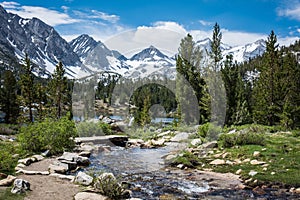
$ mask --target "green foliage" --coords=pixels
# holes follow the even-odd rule
[[[97,86],[96,95],[95,93],[96,99],[103,100],[103,102],[107,103],[111,103],[111,100],[112,96],[115,86],[119,80],[121,76],[119,74],[111,72],[105,72],[101,74],[100,79]]]
[[[20,146],[23,150],[34,153],[39,153],[43,151],[48,150],[53,154],[57,154],[61,153],[66,150],[72,150],[75,144],[74,139],[77,135],[75,124],[74,122],[69,120],[68,117],[64,117],[58,120],[47,119],[41,122],[37,122],[21,128],[20,133],[18,136],[18,141],[20,142]]]
[[[20,76],[20,80],[19,82],[21,90],[21,97],[20,95],[21,101],[21,105],[24,107],[28,108],[29,113],[29,117],[27,121],[32,122],[33,122],[33,110],[32,112],[33,106],[35,93],[34,86],[34,76],[32,72],[33,72],[33,66],[27,54],[26,55],[24,62],[25,62],[22,66],[22,71]]]
[[[215,23],[213,30],[213,36],[211,44],[211,49],[210,56],[213,60],[214,71],[217,71],[218,65],[219,63],[222,59],[221,42],[222,38],[222,34],[220,30],[220,27],[218,23]]]
[[[298,128],[297,130],[293,130],[292,133],[293,136],[295,137],[299,137],[300,135],[300,130]]]
[[[100,193],[114,200],[123,199],[124,192],[124,188],[122,186],[118,181],[113,175],[109,173],[107,173],[100,175],[96,180],[94,186]]]
[[[87,137],[94,136],[109,135],[113,133],[113,132],[110,125],[102,122],[95,123],[93,122],[80,122],[76,124],[77,132],[80,137]]]
[[[193,154],[192,153],[187,151],[184,151],[175,158],[171,161],[171,166],[176,166],[180,164],[183,164],[185,167],[194,168],[198,165],[199,165],[199,161],[198,157]]]
[[[17,164],[17,158],[13,157],[13,153],[17,153],[17,149],[13,142],[0,142],[0,172],[3,173],[10,174],[14,172],[14,169]]]
[[[15,76],[13,72],[9,70],[5,70],[3,74],[0,75],[0,81],[1,79],[0,86],[0,107],[2,111],[6,114],[5,117],[5,122],[8,123],[16,123],[19,113],[19,105],[17,99],[17,82]]]
[[[51,100],[52,105],[55,109],[55,116],[56,118],[60,118],[64,114],[67,112],[67,108],[71,106],[67,104],[71,101],[68,99],[69,95],[67,94],[71,91],[69,91],[67,78],[65,76],[65,70],[62,64],[62,62],[60,62],[56,65],[56,69],[55,69],[48,87],[50,92],[49,96]]]
[[[181,123],[194,124],[206,122],[209,117],[209,112],[210,100],[207,88],[206,83],[202,75],[204,70],[203,66],[200,65],[202,58],[202,52],[193,40],[192,36],[189,34],[184,38],[182,39],[180,44],[178,56],[176,58],[176,69],[177,73],[176,84],[176,96],[178,104],[179,104],[178,108],[183,109],[185,112],[180,111]],[[200,116],[195,116],[196,109],[199,109]],[[196,102],[194,102],[194,96],[196,96]],[[195,109],[195,103],[199,107]]]
[[[246,129],[243,130],[238,132],[232,133],[222,133],[218,139],[218,145],[221,147],[227,148],[229,147],[245,145],[265,145],[266,134],[256,132],[252,130]]]
[[[198,136],[203,137],[201,138],[206,138],[208,140],[213,140],[217,139],[219,134],[222,133],[222,129],[219,125],[218,127],[215,123],[207,123],[200,125],[198,128],[198,133],[197,131]]]

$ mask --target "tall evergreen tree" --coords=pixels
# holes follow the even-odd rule
[[[34,118],[33,117],[33,108],[35,92],[34,89],[34,83],[33,66],[27,54],[26,54],[24,62],[25,63],[21,65],[22,73],[20,76],[21,97],[21,101],[24,107],[25,106],[29,111],[29,122],[33,122]]]
[[[206,79],[205,79],[208,85],[209,91],[211,98],[211,121],[218,125],[223,125],[225,120],[226,112],[226,92],[224,84],[222,79],[222,75],[220,70],[222,69],[222,55],[221,46],[222,34],[220,30],[220,26],[216,23],[213,28],[213,35],[211,45],[211,50],[209,53],[211,62],[209,64],[206,71]]]
[[[282,67],[281,66],[282,72],[280,81],[281,97],[282,97],[280,105],[282,106],[282,112],[280,115],[280,119],[281,125],[287,128],[294,128],[300,125],[299,121],[300,119],[300,66],[297,60],[295,55],[288,51],[285,51],[283,56]]]
[[[203,69],[200,64],[202,59],[202,53],[200,49],[193,40],[192,36],[189,34],[184,38],[182,39],[180,45],[178,54],[176,58],[176,70],[178,74],[176,79],[177,101],[181,106],[177,107],[189,112],[185,112],[185,117],[183,112],[181,112],[181,116],[183,120],[183,122],[194,123],[196,118],[201,120],[195,123],[204,123],[209,117],[209,115],[207,107],[209,107],[209,103],[201,100],[207,92],[206,88],[206,84],[200,72],[204,70]],[[195,116],[195,108],[191,108],[190,106],[195,106],[194,103],[198,108],[201,116]],[[192,102],[192,96],[195,94],[197,98],[196,103]]]
[[[16,123],[17,118],[19,114],[19,106],[17,100],[17,82],[15,77],[12,71],[8,70],[6,70],[1,76],[2,83],[0,91],[0,102],[1,110],[6,114],[5,117],[5,122],[8,123]]]
[[[223,59],[222,54],[221,45],[222,35],[219,24],[217,23],[216,22],[213,28],[213,35],[211,45],[211,49],[210,56],[213,61],[213,71],[217,71],[221,69],[221,62],[219,62]]]
[[[254,89],[255,107],[255,119],[260,123],[261,123],[273,126],[275,123],[279,121],[280,107],[280,101],[281,96],[279,88],[280,88],[279,81],[280,77],[279,56],[278,49],[277,38],[273,30],[271,32],[266,42],[266,51],[263,57],[263,62],[261,66],[258,66],[258,69],[260,72],[259,78],[256,84]]]
[[[53,73],[52,78],[49,85],[50,85],[50,97],[52,100],[53,105],[55,108],[55,114],[56,118],[61,118],[63,113],[63,112],[68,105],[68,92],[69,94],[68,88],[68,84],[67,79],[65,76],[65,70],[61,61],[56,66],[56,68]]]

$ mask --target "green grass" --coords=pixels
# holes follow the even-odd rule
[[[214,153],[205,157],[197,156],[192,156],[186,153],[181,154],[181,156],[174,159],[172,164],[179,164],[181,163],[187,166],[200,169],[209,168],[213,169],[213,171],[225,173],[230,172],[235,173],[238,169],[242,169],[241,178],[245,180],[252,178],[253,181],[248,183],[251,185],[260,185],[264,184],[269,185],[278,185],[288,187],[300,187],[300,137],[295,137],[295,135],[288,132],[269,133],[271,131],[267,131],[264,133],[259,133],[264,135],[265,141],[263,145],[257,145],[249,144],[217,149],[213,149]],[[215,166],[208,164],[215,159],[214,155],[221,152],[222,153],[228,152],[228,156],[224,160],[233,161],[237,159],[243,161],[244,159],[257,160],[266,162],[270,166],[252,165],[248,162],[230,165],[215,165]],[[258,151],[261,153],[259,157],[253,157],[253,151]],[[248,174],[252,170],[259,172],[252,177]],[[266,166],[267,170],[263,170]],[[221,156],[219,159],[223,159]],[[198,165],[194,163],[200,163]],[[255,179],[257,182],[253,182]]]
[[[12,189],[10,188],[1,188],[0,186],[0,200],[23,200],[25,195],[23,194],[12,194],[10,190]]]
[[[235,173],[238,169],[242,169],[242,179],[248,179],[252,177],[248,175],[251,169],[259,173],[252,178],[258,180],[258,184],[282,184],[288,186],[300,187],[300,138],[293,137],[290,135],[278,134],[274,134],[267,137],[265,146],[253,145],[248,145],[230,148],[225,149],[225,151],[230,153],[230,156],[225,159],[232,160],[237,159],[242,160],[248,158],[252,159],[256,159],[260,161],[264,161],[269,165],[266,171],[264,171],[262,166],[254,166],[249,163],[246,163],[238,165],[233,165],[215,166],[214,170],[218,172],[230,172]],[[253,151],[260,151],[261,155],[257,158],[253,157]],[[271,172],[276,172],[272,176]],[[265,151],[261,151],[265,148]]]

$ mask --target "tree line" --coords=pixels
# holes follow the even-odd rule
[[[27,55],[26,55],[21,65],[14,68],[14,70],[4,68],[1,74],[0,101],[1,111],[5,113],[4,122],[7,123],[26,123],[36,121],[41,121],[46,118],[54,118],[58,119],[65,115],[69,111],[71,111],[71,100],[72,82],[65,77],[66,73],[62,63],[60,61],[57,65],[53,73],[47,80],[34,75],[34,69],[35,66],[31,61]]]
[[[250,123],[255,123],[273,126],[278,125],[288,128],[296,128],[300,126],[300,72],[299,57],[300,41],[297,41],[289,47],[279,47],[276,34],[272,30],[266,41],[266,50],[262,55],[242,63],[238,63],[234,61],[232,55],[228,55],[223,59],[221,48],[221,43],[222,35],[219,25],[216,23],[213,30],[213,38],[209,54],[210,58],[210,62],[205,64],[201,60],[203,53],[198,48],[193,41],[192,36],[188,34],[181,42],[178,55],[176,59],[176,66],[177,72],[181,74],[189,81],[196,93],[199,103],[199,110],[201,114],[199,124],[204,123],[206,121],[214,121],[211,111],[214,104],[222,102],[221,100],[217,100],[223,88],[217,87],[221,84],[214,78],[219,74],[222,79],[226,93],[226,112],[224,124],[228,126],[233,125],[240,125]],[[210,72],[214,72],[213,76],[208,76]],[[207,84],[210,82],[214,84]]]

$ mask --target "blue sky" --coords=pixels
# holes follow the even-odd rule
[[[97,40],[106,41],[113,36],[124,33],[129,30],[135,32],[147,29],[146,36],[159,29],[163,29],[176,32],[182,34],[191,33],[196,40],[203,39],[211,36],[212,28],[215,22],[219,23],[222,29],[224,42],[233,46],[249,43],[261,38],[265,39],[272,29],[274,30],[278,37],[280,43],[287,44],[300,37],[300,0],[251,0],[247,1],[241,0],[169,0],[59,0],[18,0],[14,1],[4,1],[0,4],[10,12],[18,14],[25,18],[38,17],[55,28],[65,39],[69,40],[81,34],[86,33],[92,36]]]

